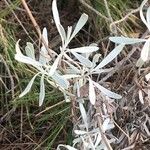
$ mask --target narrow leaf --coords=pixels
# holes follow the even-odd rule
[[[59,144],[57,148],[57,150],[63,150],[61,149],[59,148],[62,147],[63,147],[69,150],[77,150],[77,149],[68,145]]]
[[[88,134],[87,133],[87,131],[78,130],[74,130],[75,134],[80,135]]]
[[[150,28],[150,7],[148,7],[146,17],[147,23]]]
[[[35,60],[35,53],[33,44],[29,42],[27,42],[27,46],[25,47],[26,55],[31,58]]]
[[[16,53],[21,55],[22,53],[20,49],[19,44],[20,38],[16,43],[15,47],[16,51]]]
[[[73,55],[80,61],[82,65],[84,65],[88,67],[92,67],[92,65],[93,65],[91,61],[79,54],[75,52],[72,52]]]
[[[103,67],[112,61],[122,50],[124,46],[124,44],[120,44],[120,45],[114,48],[102,61],[94,70],[95,70],[99,69]]]
[[[145,77],[148,82],[150,79],[150,73],[148,73]]]
[[[51,76],[55,81],[61,88],[68,89],[69,85],[69,83],[66,79],[61,76],[56,72]]]
[[[147,40],[142,49],[141,54],[141,58],[144,62],[148,60],[149,55],[150,51],[150,40]]]
[[[145,18],[143,12],[143,8],[145,4],[146,4],[148,0],[143,0],[143,1],[140,7],[140,15],[141,19],[145,25],[146,25],[150,32],[150,27]]]
[[[141,42],[145,42],[147,40],[143,39],[134,38],[122,37],[111,37],[109,38],[112,42],[120,44],[133,44]]]
[[[144,102],[142,90],[139,90],[139,99],[142,105],[143,103],[144,105]]]
[[[122,97],[122,96],[111,91],[110,91],[97,83],[93,81],[94,84],[102,93],[111,98],[117,99],[121,99]]]
[[[53,0],[52,5],[52,9],[53,17],[56,25],[57,27],[60,23],[60,19],[58,11],[57,6],[56,0]]]
[[[62,76],[63,78],[68,79],[80,77],[80,75],[74,74],[67,74]]]
[[[73,52],[86,53],[91,53],[98,50],[99,48],[95,46],[85,46],[87,47],[82,47],[78,48],[70,49],[67,51]]]
[[[65,46],[66,48],[67,46],[68,45],[70,41],[69,40],[71,36],[72,30],[72,26],[68,26],[67,34]]]
[[[43,30],[42,35],[47,45],[48,45],[48,35],[46,27],[44,27]]]
[[[79,102],[79,106],[82,118],[85,125],[86,129],[88,129],[87,116],[85,109],[82,103]]]
[[[92,105],[94,105],[96,100],[96,96],[94,87],[93,82],[89,77],[89,99]]]
[[[56,0],[53,0],[52,5],[52,11],[54,20],[58,31],[61,37],[63,45],[64,43],[64,42],[66,38],[66,36],[65,31],[60,22],[60,19],[58,11],[57,6]]]
[[[70,68],[71,69],[72,69],[74,73],[79,74],[80,72],[80,70],[76,67],[67,61],[65,61]]]
[[[70,40],[72,40],[72,38],[74,38],[76,34],[80,31],[87,21],[88,19],[88,15],[84,14],[82,14],[78,22],[77,23],[77,24],[71,36]]]
[[[29,57],[25,56],[21,54],[15,54],[15,59],[20,62],[24,63],[29,64],[36,67],[37,66],[42,66],[42,64],[35,60]]]
[[[63,45],[66,40],[66,35],[65,30],[61,24],[58,25],[58,30],[62,40],[63,43]]]
[[[30,81],[25,89],[19,96],[20,98],[27,94],[30,90],[32,86],[35,79],[39,73],[38,73],[35,75],[34,76]]]
[[[58,56],[51,67],[50,71],[49,72],[49,76],[52,76],[56,70],[60,60],[62,56],[61,54],[59,55]]]
[[[39,105],[40,107],[43,103],[45,96],[45,90],[44,77],[44,73],[41,77],[40,84],[40,90],[39,101]]]

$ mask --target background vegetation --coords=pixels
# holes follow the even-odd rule
[[[46,97],[43,106],[39,108],[38,103],[39,83],[37,79],[31,92],[22,98],[18,98],[18,96],[25,87],[31,78],[32,75],[36,73],[36,71],[28,66],[18,63],[14,60],[15,48],[15,44],[18,39],[21,39],[22,49],[27,41],[35,42],[37,58],[39,48],[36,31],[22,5],[20,0],[2,0],[0,3],[0,150],[15,149],[21,149],[25,150],[36,149],[55,149],[59,143],[72,144],[73,135],[72,132],[72,126],[71,105],[64,102],[64,99],[62,93],[48,85],[46,87]],[[61,16],[62,24],[66,27],[75,23],[83,11],[89,15],[89,21],[84,28],[78,35],[71,44],[73,46],[88,45],[91,43],[96,42],[100,48],[100,53],[104,56],[110,51],[109,46],[114,47],[114,45],[110,43],[108,39],[110,35],[122,35],[130,37],[141,37],[145,31],[145,27],[140,20],[138,9],[142,1],[119,0],[111,0],[107,1],[99,0],[59,0],[58,4]],[[129,59],[122,61],[123,67],[118,66],[117,70],[106,79],[104,77],[100,77],[107,82],[124,96],[124,101],[117,103],[115,115],[117,127],[113,130],[117,137],[121,140],[122,144],[114,145],[114,149],[122,149],[133,144],[136,149],[150,149],[149,135],[147,129],[140,125],[146,123],[149,128],[150,126],[150,122],[146,121],[149,119],[149,104],[148,100],[142,105],[138,99],[138,95],[137,90],[146,86],[143,76],[149,68],[148,63],[144,68],[143,73],[139,76],[137,69],[134,64],[137,60],[139,56],[139,51],[133,51],[132,56],[128,57],[131,51],[131,47],[127,47],[122,56]],[[47,27],[49,34],[50,47],[57,49],[59,46],[61,41],[52,18],[51,5],[51,0],[28,0],[27,3],[41,29]],[[119,57],[116,61],[120,61],[123,57]],[[138,128],[133,131],[133,126]],[[123,136],[123,132],[128,135]],[[129,136],[131,141],[127,141]]]

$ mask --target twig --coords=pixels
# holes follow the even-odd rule
[[[111,24],[113,23],[113,19],[111,15],[110,11],[107,0],[104,0],[104,2],[107,13],[109,19]],[[112,25],[114,26],[110,26],[115,30],[112,30],[110,31],[116,35],[117,35],[117,29],[115,24]],[[110,29],[111,29],[111,28],[110,27]]]
[[[85,0],[79,0],[80,2],[81,3],[86,7],[95,13],[99,16],[106,20],[107,21],[109,21],[109,18],[108,18],[100,13],[100,12],[95,9],[85,2]]]
[[[108,150],[113,150],[109,142],[108,141],[108,140],[105,134],[102,129],[102,121],[101,116],[102,112],[101,114],[101,108],[97,107],[96,108],[96,116],[98,124],[99,129],[101,134],[101,136],[103,140],[103,141],[105,144]]]
[[[48,107],[44,110],[35,115],[35,117],[36,117],[49,110],[57,106],[66,102],[65,100],[61,101],[60,102],[53,105],[49,107]]]
[[[15,17],[18,22],[25,32],[31,40],[33,43],[34,41],[31,37],[28,32],[25,28],[24,26],[15,13],[11,7],[7,0],[4,0],[5,4],[8,6],[12,13]],[[12,4],[11,3],[11,5],[12,5]]]
[[[138,12],[140,9],[140,7],[138,8],[134,10],[133,10],[126,15],[121,19],[113,22],[110,24],[110,30],[113,31],[113,27],[117,25],[115,24],[118,24],[128,19],[128,17],[134,13]]]

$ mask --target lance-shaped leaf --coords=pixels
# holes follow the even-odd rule
[[[77,149],[68,145],[59,144],[57,148],[57,150],[63,150],[61,149],[59,148],[62,147],[63,147],[69,150],[77,150]]]
[[[150,73],[148,73],[145,77],[148,82],[150,79]]]
[[[146,15],[147,23],[150,28],[150,7],[148,7]]]
[[[25,47],[26,55],[31,58],[35,60],[35,53],[33,44],[29,42],[27,42],[27,46]]]
[[[68,74],[61,76],[66,79],[76,78],[80,77],[80,75],[74,74]]]
[[[121,99],[122,97],[122,96],[111,91],[105,88],[97,83],[93,81],[94,85],[105,95],[111,98],[117,99]]]
[[[120,44],[133,44],[141,42],[145,42],[147,40],[143,39],[134,38],[122,37],[111,37],[109,38],[112,42]]]
[[[92,105],[94,105],[96,100],[96,96],[94,87],[93,82],[89,77],[89,99]]]
[[[140,99],[141,104],[144,104],[144,100],[142,90],[140,90],[138,91],[139,97],[139,101]]]
[[[61,88],[68,89],[69,85],[69,83],[66,79],[61,76],[56,72],[51,76],[55,81]]]
[[[102,127],[103,131],[104,132],[111,129],[115,127],[113,123],[110,122],[110,118],[106,118],[103,123]]]
[[[49,62],[50,58],[50,55],[49,57],[48,52],[43,42],[42,45],[40,52],[39,61],[40,62],[44,65]],[[46,27],[45,29],[44,27],[42,35],[45,41],[45,43],[48,47],[48,35]]]
[[[60,60],[62,56],[60,53],[60,56],[59,54],[51,67],[50,71],[49,72],[49,76],[52,76],[56,70]]]
[[[64,63],[68,63],[67,64],[70,68],[70,69],[73,71],[68,73],[70,73],[75,72],[73,73],[79,74],[80,72],[80,70],[76,67],[67,61],[63,60],[66,62]],[[69,56],[68,55],[68,57],[69,57]]]
[[[75,52],[72,52],[73,55],[80,61],[82,65],[84,65],[88,67],[92,67],[93,64],[92,63],[90,60]]]
[[[150,26],[147,22],[144,16],[143,12],[143,8],[145,4],[146,4],[148,0],[143,0],[142,4],[141,2],[140,11],[140,15],[141,19],[145,25],[146,25],[150,32]],[[147,11],[147,13],[148,13],[148,12]]]
[[[66,38],[65,47],[67,47],[67,45],[68,45],[70,40],[69,40],[71,36],[72,30],[72,26],[68,26],[68,28]]]
[[[38,77],[36,76],[40,74],[38,73],[35,75],[34,76],[30,81],[25,89],[19,96],[20,97],[22,97],[27,94],[30,90],[36,77]]]
[[[57,6],[56,0],[53,0],[52,5],[52,11],[54,20],[58,31],[61,37],[63,43],[64,45],[64,41],[66,38],[65,31],[60,22],[60,19],[58,11]]]
[[[86,129],[88,129],[88,121],[87,123],[88,119],[87,121],[87,115],[84,107],[82,103],[79,102],[79,106],[82,118],[85,125]]]
[[[93,71],[97,70],[103,67],[113,60],[122,50],[125,45],[124,44],[120,44],[120,45],[114,48],[102,61]]]
[[[73,38],[74,38],[76,34],[80,31],[83,26],[84,26],[88,19],[88,15],[84,14],[83,13],[78,21],[76,26],[70,38],[70,42],[72,39]]]
[[[85,47],[76,48],[72,49],[68,49],[68,51],[72,52],[85,53],[91,53],[97,51],[99,48],[95,46],[87,46]]]
[[[74,130],[75,134],[79,135],[83,135],[89,133],[86,131],[78,130]]]
[[[37,61],[36,60],[22,54],[22,53],[19,46],[19,41],[21,40],[18,40],[16,44],[16,50],[15,59],[20,62],[27,63],[25,64],[30,64],[36,67],[37,66],[41,66],[42,64]]]
[[[148,60],[149,55],[150,51],[150,40],[147,40],[142,49],[141,54],[141,58],[144,62]]]
[[[44,77],[44,73],[41,77],[40,84],[40,88],[39,101],[39,105],[40,107],[43,103],[45,96],[45,90]]]

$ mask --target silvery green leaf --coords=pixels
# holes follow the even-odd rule
[[[145,4],[146,4],[148,0],[143,0],[143,1],[140,7],[140,17],[143,22],[147,27],[149,30],[150,32],[150,26],[147,22],[144,16],[143,12],[143,8]]]
[[[141,42],[145,42],[147,40],[143,39],[134,38],[122,37],[111,37],[108,39],[115,43],[122,44],[133,44]]]
[[[92,105],[95,105],[96,97],[95,91],[93,83],[93,82],[89,77],[89,99]]]
[[[92,67],[92,65],[93,65],[91,61],[79,54],[75,52],[72,52],[72,53],[81,63],[81,64],[86,66],[87,67]]]
[[[144,102],[142,90],[140,90],[138,91],[139,97],[139,101],[140,99],[141,104],[144,104]]]
[[[87,21],[88,19],[88,15],[84,14],[82,14],[78,22],[77,23],[77,24],[70,38],[71,41],[72,39],[73,38],[74,38],[76,34],[80,31]]]
[[[68,74],[61,76],[66,79],[76,78],[80,77],[80,75],[74,74]]]
[[[150,26],[150,7],[148,7],[146,17],[149,28]]]
[[[69,82],[64,78],[56,72],[51,76],[55,81],[61,88],[68,89],[69,85]]]
[[[75,134],[79,135],[83,135],[89,133],[86,131],[78,130],[74,130]]]
[[[53,17],[56,25],[57,27],[60,23],[60,19],[58,11],[57,6],[56,0],[53,0],[52,5],[52,9]]]
[[[45,90],[44,77],[44,73],[41,77],[40,84],[40,90],[39,101],[39,105],[40,107],[43,103],[43,101],[45,97]]]
[[[42,66],[42,64],[35,60],[29,57],[25,56],[22,54],[15,54],[15,59],[20,62],[24,63],[29,64],[35,67],[38,66]]]
[[[79,74],[80,72],[80,70],[76,67],[67,61],[65,61],[70,68],[71,69],[72,69],[74,73]],[[71,73],[71,72],[70,71],[70,73]]]
[[[113,125],[110,121],[110,118],[106,118],[103,123],[102,127],[103,131],[104,132],[111,129],[115,127],[114,124]]]
[[[72,31],[72,26],[68,26],[67,34],[65,46],[66,48],[67,46],[68,45],[70,41],[69,41]]]
[[[122,50],[125,45],[123,44],[121,44],[117,46],[103,59],[102,62],[93,70],[95,70],[99,69],[103,67],[113,60]]]
[[[69,49],[67,50],[71,52],[85,53],[91,53],[98,50],[99,48],[95,46],[86,46],[84,47],[77,48]]]
[[[150,79],[150,73],[148,73],[145,77],[148,82]]]
[[[43,30],[42,35],[47,45],[48,45],[48,35],[46,27],[44,27]]]
[[[27,42],[27,46],[25,47],[26,55],[31,58],[35,60],[35,53],[33,44],[29,42]]]
[[[141,54],[141,58],[144,62],[148,60],[149,55],[150,51],[150,40],[147,40],[142,49]]]
[[[56,70],[58,66],[60,60],[62,56],[60,53],[60,56],[59,54],[51,67],[49,72],[49,76],[52,76]]]
[[[69,149],[67,150],[77,150],[77,149],[68,145],[59,144],[57,148],[57,150],[63,150],[61,149],[59,148],[62,147]]]
[[[19,44],[20,39],[16,42],[15,49],[17,54],[20,55],[18,54],[23,55],[20,49]]]
[[[101,135],[102,134],[98,133],[96,141],[94,145],[96,148],[98,146],[102,139]]]
[[[111,91],[105,88],[97,83],[93,81],[93,84],[105,95],[111,98],[116,99],[121,99],[122,97],[122,96]]]
[[[87,130],[88,128],[87,115],[84,107],[82,103],[79,102],[79,106],[81,114],[84,124],[86,128]]]
[[[62,25],[60,24],[58,25],[59,29],[58,30],[62,40],[62,41],[64,45],[64,41],[66,41],[66,34],[64,29]]]
[[[36,76],[40,74],[38,73],[35,75],[34,76],[30,81],[25,89],[19,96],[20,98],[27,94],[30,90],[36,77],[38,77]]]
[[[142,67],[144,64],[144,62],[141,58],[141,57],[137,60],[136,65],[138,67]]]
[[[62,41],[63,45],[64,43],[65,38],[66,40],[66,35],[65,31],[60,22],[60,19],[58,11],[57,6],[56,0],[53,0],[52,5],[52,11],[54,20],[58,31],[61,37]]]
[[[93,57],[93,58],[92,62],[96,64],[99,60],[102,55],[100,54],[95,54]]]

